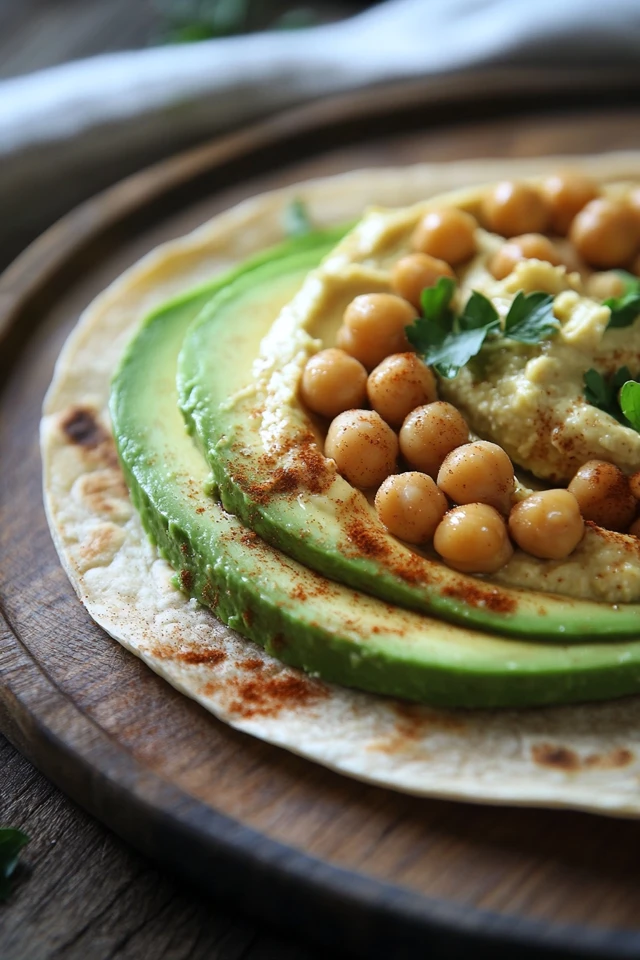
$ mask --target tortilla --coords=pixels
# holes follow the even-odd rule
[[[283,665],[217,621],[211,613],[183,595],[172,585],[172,570],[148,542],[124,484],[110,432],[107,411],[110,379],[123,349],[140,322],[153,308],[282,238],[282,212],[295,196],[306,202],[313,222],[322,227],[358,217],[367,203],[400,207],[456,187],[509,176],[528,176],[565,166],[580,167],[599,179],[634,179],[640,170],[639,154],[619,154],[600,157],[466,163],[364,171],[298,185],[247,201],[180,240],[163,245],[125,273],[87,308],[61,354],[44,406],[41,434],[46,510],[54,541],[67,574],[94,621],[166,680],[231,726],[351,776],[412,794],[470,801],[579,808],[613,815],[640,816],[640,697],[601,704],[517,711],[444,711],[400,702],[319,682]]]

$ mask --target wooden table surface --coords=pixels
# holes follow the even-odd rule
[[[0,824],[21,827],[31,838],[16,876],[13,895],[8,903],[0,906],[0,957],[4,960],[90,960],[158,958],[169,960],[268,960],[312,960],[322,954],[250,921],[240,913],[205,899],[146,860],[65,797],[0,735]],[[158,29],[157,9],[147,0],[0,0],[0,79],[95,53],[147,45]],[[331,9],[336,14],[342,5],[335,3]]]

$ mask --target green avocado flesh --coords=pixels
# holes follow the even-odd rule
[[[131,494],[149,536],[176,571],[182,590],[211,608],[220,619],[283,661],[331,682],[442,706],[485,707],[527,706],[617,697],[640,690],[640,643],[546,644],[494,636],[398,608],[324,578],[265,543],[220,506],[207,491],[210,474],[206,462],[186,432],[179,409],[175,377],[178,355],[189,324],[206,305],[207,316],[218,316],[221,336],[212,345],[211,374],[216,391],[246,374],[241,340],[255,342],[266,332],[279,309],[296,292],[308,270],[316,264],[336,237],[320,235],[284,246],[217,281],[214,285],[165,306],[148,318],[132,342],[112,383],[111,412],[117,445]]]
[[[251,388],[255,381],[252,367],[261,337],[251,329],[251,311],[246,304],[246,296],[262,299],[256,291],[257,277],[247,275],[226,290],[225,299],[207,306],[185,337],[178,365],[178,387],[183,414],[212,470],[223,505],[273,546],[320,573],[399,606],[492,632],[564,643],[580,643],[588,639],[640,638],[640,604],[613,605],[500,586],[486,579],[459,574],[438,561],[412,551],[386,532],[360,492],[353,490],[341,476],[330,477],[328,489],[312,490],[298,466],[314,426],[286,383],[281,407],[296,443],[294,457],[285,462],[295,466],[280,475],[272,459],[265,455],[265,445],[260,431],[265,395]],[[223,348],[235,359],[221,370],[216,354]],[[275,262],[270,269],[275,277],[280,268]],[[286,481],[296,481],[292,492]],[[276,486],[284,478],[283,490]]]

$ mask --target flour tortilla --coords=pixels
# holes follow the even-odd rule
[[[282,239],[282,213],[294,197],[303,199],[318,227],[357,218],[367,205],[403,206],[456,187],[514,176],[531,176],[567,166],[579,167],[599,179],[626,180],[640,176],[640,154],[622,153],[589,158],[493,161],[361,171],[294,186],[247,201],[181,239],[163,245],[125,273],[88,307],[61,353],[44,406],[41,430],[45,504],[53,539],[68,576],[94,621],[166,680],[231,726],[351,776],[413,794],[481,802],[578,808],[617,816],[640,816],[640,696],[601,704],[517,711],[447,711],[406,704],[378,696],[309,681],[217,621],[213,615],[173,587],[171,569],[148,542],[123,482],[109,430],[108,403],[110,379],[124,348],[142,319],[155,307]],[[99,428],[80,444],[69,428],[80,409],[93,410]],[[248,702],[238,695],[257,674],[269,683]],[[269,698],[267,688],[274,691],[296,690],[295,698]]]

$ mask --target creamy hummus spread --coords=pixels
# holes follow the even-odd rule
[[[488,296],[503,318],[518,291],[544,291],[554,295],[554,314],[561,326],[555,336],[534,346],[503,340],[488,344],[453,380],[440,380],[440,396],[460,409],[476,436],[499,443],[524,472],[515,497],[524,497],[531,485],[565,485],[584,462],[594,459],[610,461],[629,474],[640,469],[640,435],[585,401],[583,375],[590,367],[607,374],[626,364],[635,373],[640,367],[640,319],[628,328],[607,330],[610,309],[587,295],[581,275],[539,260],[521,261],[504,280],[497,281],[488,270],[488,259],[505,240],[478,228],[477,254],[460,275],[459,297],[462,303],[474,289]],[[434,204],[424,203],[403,211],[372,211],[308,279],[296,299],[283,311],[264,341],[255,368],[256,392],[263,397],[262,434],[265,450],[286,452],[289,431],[306,423],[322,441],[321,428],[307,413],[297,396],[302,369],[310,356],[323,347],[332,347],[346,305],[358,294],[391,290],[391,266],[410,249],[408,241],[417,222]],[[561,561],[543,561],[517,550],[511,561],[492,577],[504,584],[614,603],[640,601],[640,539],[587,524],[584,539],[570,557]],[[446,202],[476,214],[483,196],[478,189],[440,198],[438,206]]]

